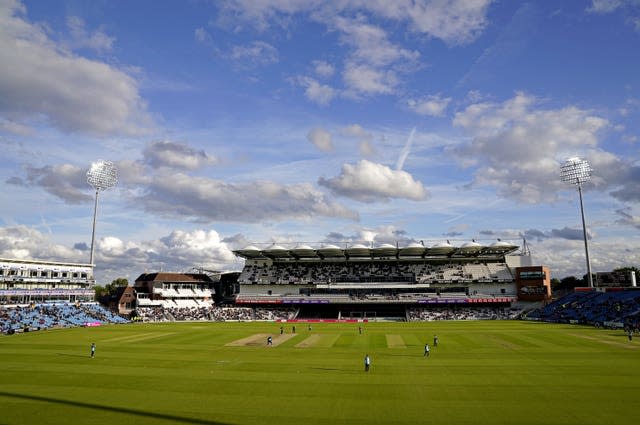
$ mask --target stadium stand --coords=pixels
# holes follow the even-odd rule
[[[439,307],[427,309],[423,308],[412,308],[408,309],[408,321],[426,321],[449,320],[505,320],[518,318],[521,313],[521,310],[508,307]]]
[[[84,304],[76,303],[45,303],[23,306],[0,306],[0,328],[3,333],[10,333],[30,331],[61,327],[91,326],[114,323],[128,323],[128,320],[114,314],[95,303]]]
[[[210,305],[208,306],[183,308],[177,307],[138,307],[137,314],[141,321],[148,322],[191,321],[272,321],[292,319],[295,318],[296,310],[291,308],[254,308],[244,307],[214,306]]]
[[[27,260],[0,258],[0,304],[24,304],[50,302],[89,302],[94,300],[94,291],[92,287],[95,283],[93,275],[93,266],[88,264],[67,263],[35,260]]]
[[[475,309],[481,306],[491,312],[480,311],[467,317],[503,317],[502,311],[518,300],[522,286],[528,298],[541,300],[550,296],[548,285],[548,271],[530,273],[525,284],[519,281],[519,270],[531,266],[531,258],[527,253],[517,252],[519,246],[501,241],[483,245],[475,241],[455,246],[446,241],[428,247],[421,243],[410,243],[405,246],[386,244],[368,247],[363,242],[342,247],[326,244],[317,249],[305,244],[296,244],[289,248],[277,244],[264,249],[251,246],[233,252],[246,262],[237,282],[236,304],[249,307],[275,308],[285,305],[298,307],[297,319],[314,318],[340,319],[345,318],[386,318],[396,320],[413,320],[424,316],[419,312],[441,305],[459,308]],[[533,295],[532,288],[543,288]]]
[[[526,319],[563,323],[576,323],[593,325],[597,326],[628,327],[638,328],[640,324],[640,290],[636,289],[608,288],[604,291],[593,290],[583,291],[576,291],[561,298],[541,308],[535,309],[526,315]]]

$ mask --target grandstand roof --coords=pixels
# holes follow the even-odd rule
[[[211,278],[207,274],[192,273],[164,272],[160,272],[156,273],[144,273],[139,276],[134,282],[147,282],[151,281],[164,282],[212,282]]]
[[[499,241],[486,245],[474,241],[464,243],[456,247],[447,241],[437,243],[429,247],[419,243],[411,243],[403,247],[396,246],[387,243],[374,247],[368,247],[363,244],[356,244],[348,245],[342,248],[332,244],[323,245],[317,249],[305,244],[295,246],[289,250],[281,245],[273,245],[268,248],[264,249],[251,245],[243,249],[233,251],[235,255],[247,259],[313,259],[340,258],[344,259],[355,258],[390,258],[435,257],[502,256],[518,250],[518,246],[507,242]]]
[[[15,265],[44,266],[54,266],[63,267],[67,266],[74,267],[89,267],[93,268],[94,265],[86,263],[60,262],[44,260],[25,259],[7,258],[0,258],[0,264],[5,265]]]

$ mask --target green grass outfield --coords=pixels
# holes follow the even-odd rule
[[[298,322],[296,335],[290,335],[292,324],[285,324],[285,337],[280,337],[278,323],[201,323],[141,324],[54,330],[0,337],[0,424],[279,424],[452,424],[533,424],[538,425],[637,424],[640,417],[640,339],[630,342],[622,331],[526,322],[479,321],[475,322],[367,323],[361,336],[356,323],[313,324],[313,330]],[[441,342],[428,359],[423,358],[423,343],[431,342],[435,333]],[[371,372],[364,373],[363,358],[367,352],[372,358]],[[91,341],[97,344],[96,358],[89,358]],[[274,347],[266,347],[266,334],[274,335]]]

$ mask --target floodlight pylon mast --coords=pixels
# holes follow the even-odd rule
[[[593,281],[590,262],[588,241],[583,203],[582,188],[582,184],[590,179],[592,171],[590,164],[585,160],[577,157],[573,157],[566,160],[564,164],[561,167],[560,177],[563,182],[576,185],[578,189],[579,195],[583,234],[587,272],[588,287],[593,287]]]
[[[585,248],[585,254],[587,270],[587,275],[588,283],[589,287],[594,287],[593,282],[589,254],[588,239],[586,229],[585,218],[583,204],[583,199],[581,186],[579,183],[578,187],[581,215],[583,230],[583,236]]]
[[[87,183],[95,189],[95,198],[93,219],[91,244],[90,253],[90,264],[93,265],[95,238],[95,234],[99,193],[102,190],[107,190],[115,186],[117,182],[117,170],[112,162],[100,160],[91,164],[91,166],[87,174]]]
[[[95,197],[94,210],[93,216],[92,235],[90,251],[90,255],[89,264],[93,264],[94,248],[95,235],[96,225],[97,210],[98,206],[99,190],[96,189],[95,193]]]

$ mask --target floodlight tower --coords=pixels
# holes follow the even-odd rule
[[[583,204],[582,192],[581,185],[590,179],[592,171],[590,164],[585,160],[578,157],[573,157],[566,160],[564,164],[561,166],[560,177],[563,182],[576,185],[579,193],[581,216],[582,220],[583,232],[587,270],[588,286],[593,288],[593,282],[589,257],[588,242]]]
[[[92,234],[90,256],[90,264],[93,264],[95,234],[97,210],[98,204],[99,192],[110,189],[117,184],[117,170],[113,163],[109,161],[99,160],[92,163],[90,168],[87,173],[87,181],[95,190],[95,198]]]

